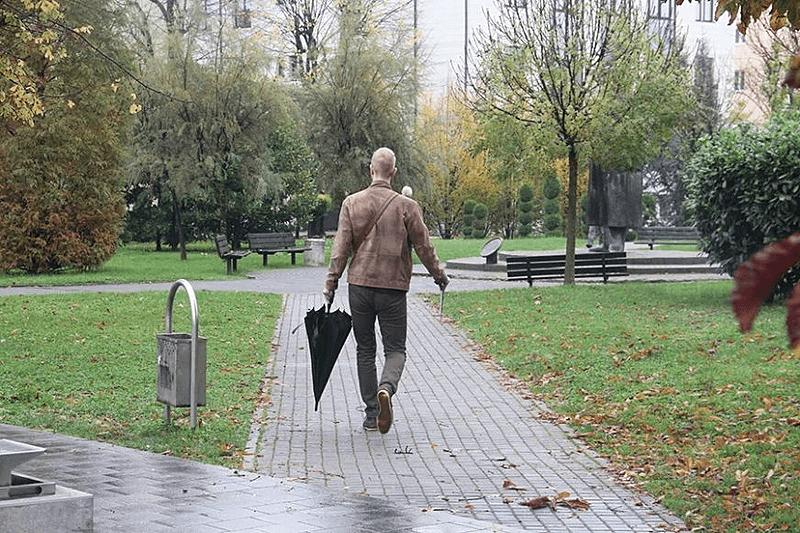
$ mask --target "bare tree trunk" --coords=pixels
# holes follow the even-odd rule
[[[569,154],[568,158],[569,166],[568,193],[568,204],[566,226],[566,247],[565,266],[564,285],[573,285],[575,282],[575,249],[577,220],[578,156],[575,144],[571,143],[569,146]]]
[[[180,251],[180,260],[187,260],[187,251],[185,235],[183,231],[180,202],[174,190],[172,191],[173,197],[173,219],[178,236]]]

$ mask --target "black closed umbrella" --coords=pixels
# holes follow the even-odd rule
[[[352,327],[351,316],[342,310],[330,312],[330,306],[309,310],[305,318],[305,324],[310,348],[313,386],[315,399],[315,412],[318,407],[319,401],[341,350]]]

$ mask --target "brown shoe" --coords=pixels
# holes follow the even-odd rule
[[[379,406],[379,411],[377,419],[377,423],[379,431],[384,434],[388,432],[391,426],[393,418],[392,409],[391,398],[387,390],[383,389],[378,391],[377,397]]]

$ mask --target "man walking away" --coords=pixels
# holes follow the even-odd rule
[[[412,198],[396,193],[391,186],[391,181],[397,173],[395,155],[391,149],[382,147],[373,154],[370,166],[371,186],[347,197],[342,204],[328,273],[323,293],[328,303],[332,302],[341,276],[352,254],[347,279],[353,330],[357,346],[357,365],[359,385],[366,416],[362,426],[367,430],[379,429],[383,433],[389,432],[392,422],[392,396],[396,393],[406,360],[407,298],[412,272],[410,243],[442,292],[449,282],[433,247],[418,204]],[[375,323],[376,317],[381,331],[385,361],[379,382],[377,377]]]

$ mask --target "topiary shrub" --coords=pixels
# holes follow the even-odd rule
[[[560,214],[560,210],[559,197],[561,186],[557,176],[553,175],[546,178],[542,186],[542,191],[544,199],[543,210],[544,214],[543,221],[547,235],[560,235],[562,232],[562,218]]]
[[[464,212],[462,230],[462,232],[465,238],[471,238],[473,233],[473,227],[475,219],[474,211],[477,204],[474,200],[469,199],[464,202],[463,208]]]
[[[476,203],[473,211],[474,217],[472,232],[472,237],[478,239],[482,238],[486,236],[486,232],[488,211],[488,207],[482,203]]]
[[[520,236],[525,237],[529,236],[532,232],[534,188],[529,184],[523,184],[519,190],[518,215],[518,232]]]

